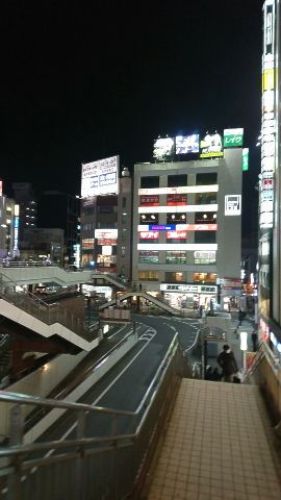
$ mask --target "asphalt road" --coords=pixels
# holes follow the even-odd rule
[[[112,408],[120,410],[135,411],[143,397],[170,345],[176,335],[178,335],[180,345],[183,351],[187,350],[195,343],[199,325],[198,321],[193,319],[162,316],[153,316],[133,315],[139,339],[137,344],[111,370],[78,401],[108,408]],[[65,440],[74,438],[77,434],[77,415],[68,411],[51,427],[37,441]],[[112,435],[112,420],[110,416],[95,413],[87,415],[85,435],[89,437],[97,437]],[[137,419],[130,417],[118,417],[114,433],[134,432],[137,424]],[[44,453],[46,457],[54,453],[54,449]],[[36,475],[37,470],[35,466],[31,473]],[[21,478],[24,482],[28,479],[28,475]],[[43,454],[32,455],[33,459]]]

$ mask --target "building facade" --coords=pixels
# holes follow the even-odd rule
[[[109,272],[125,280],[130,280],[131,274],[131,199],[132,195],[131,186],[131,180],[128,169],[124,168],[119,178],[119,157],[115,156],[87,164],[82,165],[81,214],[81,267],[88,268],[101,272]]]
[[[14,258],[19,256],[19,213],[20,215],[19,205],[15,203],[15,201],[1,194],[0,199],[0,259]]]
[[[220,303],[226,308],[229,300],[239,296],[241,288],[240,272],[241,266],[241,248],[242,180],[243,148],[225,148],[220,157],[185,161],[136,164],[134,170],[132,280],[137,288],[162,294],[173,306],[188,307],[208,304],[212,298]]]
[[[280,356],[281,346],[281,261],[280,253],[281,249],[280,192],[281,183],[280,172],[280,106],[279,102],[280,76],[280,38],[281,34],[280,19],[280,0],[266,0],[263,5],[263,43],[262,66],[262,118],[261,141],[261,172],[259,178],[260,195],[259,204],[259,226],[260,230],[259,239],[259,332],[261,338],[270,344],[271,348]]]

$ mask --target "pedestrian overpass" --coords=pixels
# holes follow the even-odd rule
[[[54,282],[62,286],[68,286],[92,282],[95,281],[114,286],[118,289],[125,290],[127,286],[109,273],[101,273],[90,270],[76,271],[69,271],[57,266],[21,266],[19,267],[10,267],[0,268],[0,279],[3,284],[16,283],[16,285],[46,283]]]
[[[156,306],[160,309],[170,314],[177,316],[181,316],[183,315],[181,310],[174,308],[167,303],[163,301],[144,291],[140,291],[134,292],[135,291],[130,291],[124,293],[116,298],[100,306],[99,309],[101,311],[109,307],[115,306],[125,301],[126,300],[135,298],[136,300],[141,298],[150,303]]]
[[[212,499],[225,498],[259,498],[280,500],[281,494],[281,459],[277,433],[280,425],[281,366],[277,365],[267,345],[262,345],[244,385],[182,378],[182,365],[183,359],[175,340],[135,411],[121,411],[116,408],[98,407],[87,404],[57,401],[0,391],[0,403],[12,405],[9,443],[0,448],[0,486],[2,499],[43,500],[66,498],[77,500],[97,499],[145,498],[149,499],[200,498]],[[76,434],[62,441],[23,442],[22,437],[22,404],[55,409],[63,414],[67,409],[77,415]],[[106,421],[106,430],[103,434],[87,435],[87,423],[89,418],[97,418],[97,432],[99,428],[98,422]],[[266,387],[277,414],[270,413],[274,421],[270,420],[260,391]]]

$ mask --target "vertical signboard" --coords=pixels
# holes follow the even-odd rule
[[[277,90],[275,81],[276,77],[277,67],[275,48],[275,0],[266,0],[263,7],[263,11],[264,17],[263,21],[264,25],[263,48],[262,65],[262,118],[261,141],[261,176],[260,191],[261,195],[260,204],[260,228],[273,228],[273,202],[274,180],[274,174],[276,158],[276,94]],[[267,192],[265,201],[264,191]]]

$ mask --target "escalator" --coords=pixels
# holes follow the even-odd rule
[[[117,305],[117,302],[121,302],[130,298],[135,297],[144,299],[149,302],[155,305],[160,309],[172,315],[181,316],[181,311],[177,309],[172,307],[165,302],[145,292],[139,291],[137,292],[127,292],[115,299],[100,306],[99,310],[101,311],[111,306]]]

